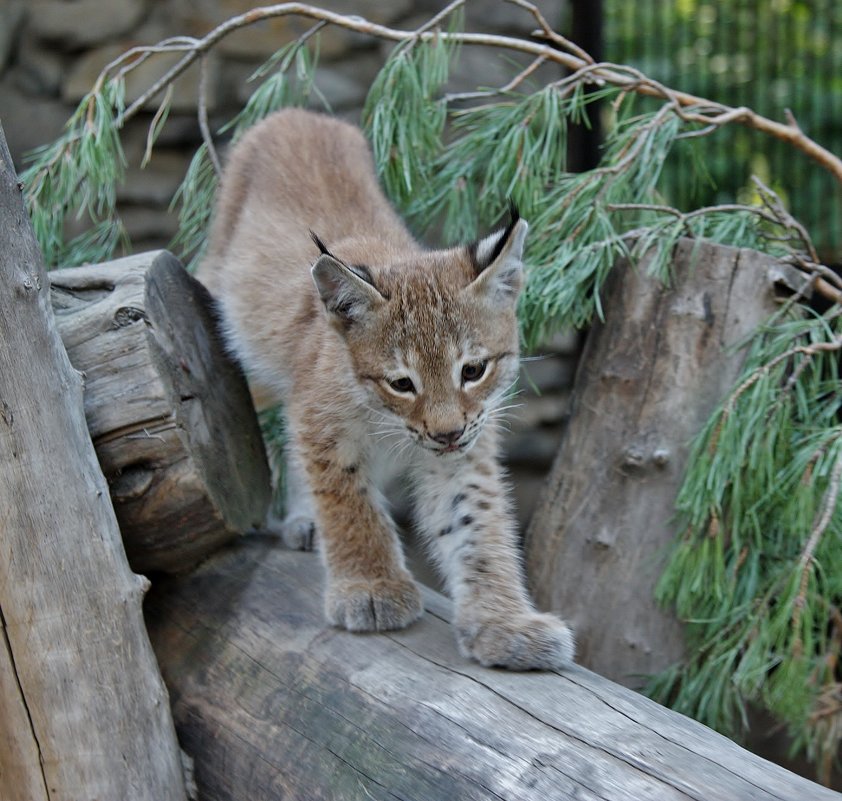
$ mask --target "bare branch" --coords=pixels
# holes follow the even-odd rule
[[[536,20],[541,29],[531,34],[548,40],[563,48],[577,57],[588,63],[593,63],[594,59],[585,51],[577,45],[556,32],[548,22],[535,4],[524,0],[507,0],[505,1],[529,11]]]
[[[304,3],[291,2],[257,8],[229,19],[200,39],[192,40],[186,37],[168,40],[152,48],[135,48],[119,60],[124,71],[130,71],[138,62],[130,59],[161,50],[184,51],[184,56],[127,108],[119,120],[120,125],[136,114],[145,104],[179,76],[200,56],[233,31],[266,19],[290,15],[306,17],[389,41],[429,40],[435,37],[455,44],[494,47],[527,54],[559,64],[575,73],[588,67],[580,76],[612,85],[621,90],[665,99],[685,121],[698,123],[707,128],[737,123],[787,142],[827,170],[842,184],[842,159],[810,138],[790,120],[784,123],[767,118],[746,107],[733,108],[687,93],[673,90],[627,67],[606,63],[596,66],[592,57],[553,31],[533,5],[525,0],[511,0],[535,16],[552,45],[510,36],[464,32],[446,32],[425,30],[405,31],[370,22],[358,16],[344,15]],[[113,63],[99,76],[102,83],[113,68]],[[444,11],[452,11],[453,2]]]
[[[465,0],[454,0],[414,32],[414,36],[417,37],[426,32],[435,28],[447,17],[460,7],[464,5]]]

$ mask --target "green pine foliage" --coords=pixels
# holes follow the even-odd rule
[[[651,681],[651,694],[731,735],[740,733],[749,701],[765,707],[790,727],[797,745],[826,767],[838,744],[842,721],[836,665],[842,637],[842,558],[838,496],[842,458],[838,364],[842,314],[810,315],[794,301],[754,338],[743,378],[698,437],[678,503],[677,538],[657,594],[687,622],[690,659]],[[680,141],[684,166],[701,130],[684,122],[668,103],[640,114],[631,98],[608,86],[589,87],[567,80],[450,103],[443,92],[460,53],[441,38],[411,39],[397,46],[371,87],[363,115],[383,187],[421,238],[431,234],[447,243],[471,240],[498,224],[512,198],[532,225],[525,256],[527,281],[520,308],[524,344],[531,349],[562,326],[582,327],[603,313],[599,292],[617,260],[637,262],[643,253],[654,253],[649,270],[669,281],[670,256],[679,237],[691,236],[783,255],[804,245],[765,208],[712,208],[683,213],[664,205],[660,184]],[[83,101],[60,141],[38,152],[24,179],[34,225],[49,265],[105,260],[126,244],[114,205],[125,165],[119,135],[123,84],[108,80]],[[249,127],[280,106],[311,104],[318,35],[284,47],[251,76],[256,88],[244,109],[219,132],[235,140]],[[186,260],[201,257],[218,177],[207,144],[198,149],[173,204],[179,209],[180,231],[172,247]],[[566,170],[569,127],[587,123],[589,109],[598,100],[609,132],[599,166],[581,174]],[[274,463],[283,449],[282,416],[271,411],[261,421]],[[75,215],[92,221],[91,233],[66,241],[64,221]],[[166,119],[166,96],[150,131],[149,150]]]
[[[836,308],[824,316],[807,314],[795,303],[755,336],[740,383],[715,413],[694,444],[689,469],[677,501],[679,538],[657,588],[658,598],[674,607],[686,625],[689,660],[652,680],[648,692],[669,705],[720,730],[735,734],[745,727],[747,703],[760,705],[787,724],[794,738],[822,768],[823,778],[839,745],[840,683],[836,667],[842,638],[842,548],[842,505],[838,504],[842,464],[842,399],[839,381],[839,352],[842,347],[842,316]]]
[[[106,82],[83,99],[58,140],[31,153],[32,164],[22,176],[35,233],[49,266],[67,266],[105,260],[119,247],[127,243],[125,231],[115,210],[117,185],[123,180],[126,163],[116,121],[124,108],[125,85],[120,78]],[[67,230],[75,223],[86,230],[68,239]]]
[[[436,158],[442,150],[442,141],[448,110],[439,96],[442,87],[447,80],[454,48],[438,38],[429,43],[411,42],[397,47],[377,76],[368,94],[363,111],[364,126],[371,143],[379,174],[385,190],[396,204],[404,206],[435,177]]]
[[[248,82],[257,85],[242,110],[220,130],[219,134],[230,134],[231,142],[236,142],[248,128],[278,109],[291,106],[306,106],[315,92],[326,108],[328,103],[315,90],[313,80],[318,58],[318,39],[312,49],[299,41],[293,42],[277,51],[248,78]],[[171,246],[185,261],[191,270],[200,262],[204,251],[218,179],[207,144],[203,143],[197,150],[190,164],[185,178],[174,196],[171,208],[178,208],[180,226]]]

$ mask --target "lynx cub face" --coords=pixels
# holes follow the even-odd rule
[[[515,213],[509,227],[485,239],[469,252],[460,249],[442,254],[416,256],[410,264],[393,265],[381,271],[375,280],[369,267],[344,265],[317,239],[322,255],[313,268],[314,279],[334,325],[346,342],[357,381],[366,392],[370,407],[382,414],[380,429],[400,442],[401,431],[416,444],[440,457],[468,451],[516,379],[518,366],[518,336],[515,309],[521,281],[520,257],[527,226]],[[466,283],[464,274],[476,276]]]
[[[525,588],[493,420],[516,375],[518,360],[517,300],[522,280],[521,256],[528,225],[513,211],[511,223],[472,245],[428,251],[416,243],[381,192],[366,141],[356,127],[299,109],[274,113],[247,133],[232,151],[220,185],[206,258],[197,273],[217,299],[223,330],[231,349],[244,364],[256,404],[282,403],[289,434],[285,477],[287,517],[270,523],[291,547],[309,549],[316,539],[326,568],[325,611],[328,623],[357,632],[407,627],[422,614],[421,595],[406,567],[398,534],[383,499],[392,467],[403,465],[409,472],[416,528],[427,541],[453,600],[455,633],[461,653],[481,663],[517,669],[558,668],[573,660],[573,636],[561,619],[535,611]]]

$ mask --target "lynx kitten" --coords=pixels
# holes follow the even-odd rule
[[[383,494],[390,477],[401,471],[411,480],[415,523],[429,543],[455,605],[455,627],[461,652],[485,665],[516,669],[555,668],[572,660],[572,633],[557,617],[536,612],[526,592],[503,475],[497,460],[496,413],[518,373],[518,336],[515,309],[521,282],[521,255],[528,224],[514,213],[508,226],[469,246],[430,251],[415,242],[379,189],[367,144],[357,128],[329,117],[299,110],[284,110],[259,123],[234,148],[219,190],[208,254],[198,274],[219,301],[226,337],[247,371],[257,403],[283,403],[292,437],[288,452],[288,514],[280,529],[291,547],[308,548],[316,531],[327,570],[326,612],[329,622],[355,632],[406,628],[422,614],[421,595],[408,570]]]

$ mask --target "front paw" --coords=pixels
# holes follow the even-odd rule
[[[456,621],[457,638],[460,652],[487,667],[499,667],[515,670],[549,670],[565,667],[573,662],[575,648],[573,634],[566,624],[554,615],[534,612],[526,612],[510,618],[473,618],[469,616]]]
[[[404,578],[392,579],[346,579],[331,583],[326,597],[326,613],[328,621],[333,625],[355,632],[403,629],[419,618],[423,611],[420,593],[417,586],[408,575]]]

